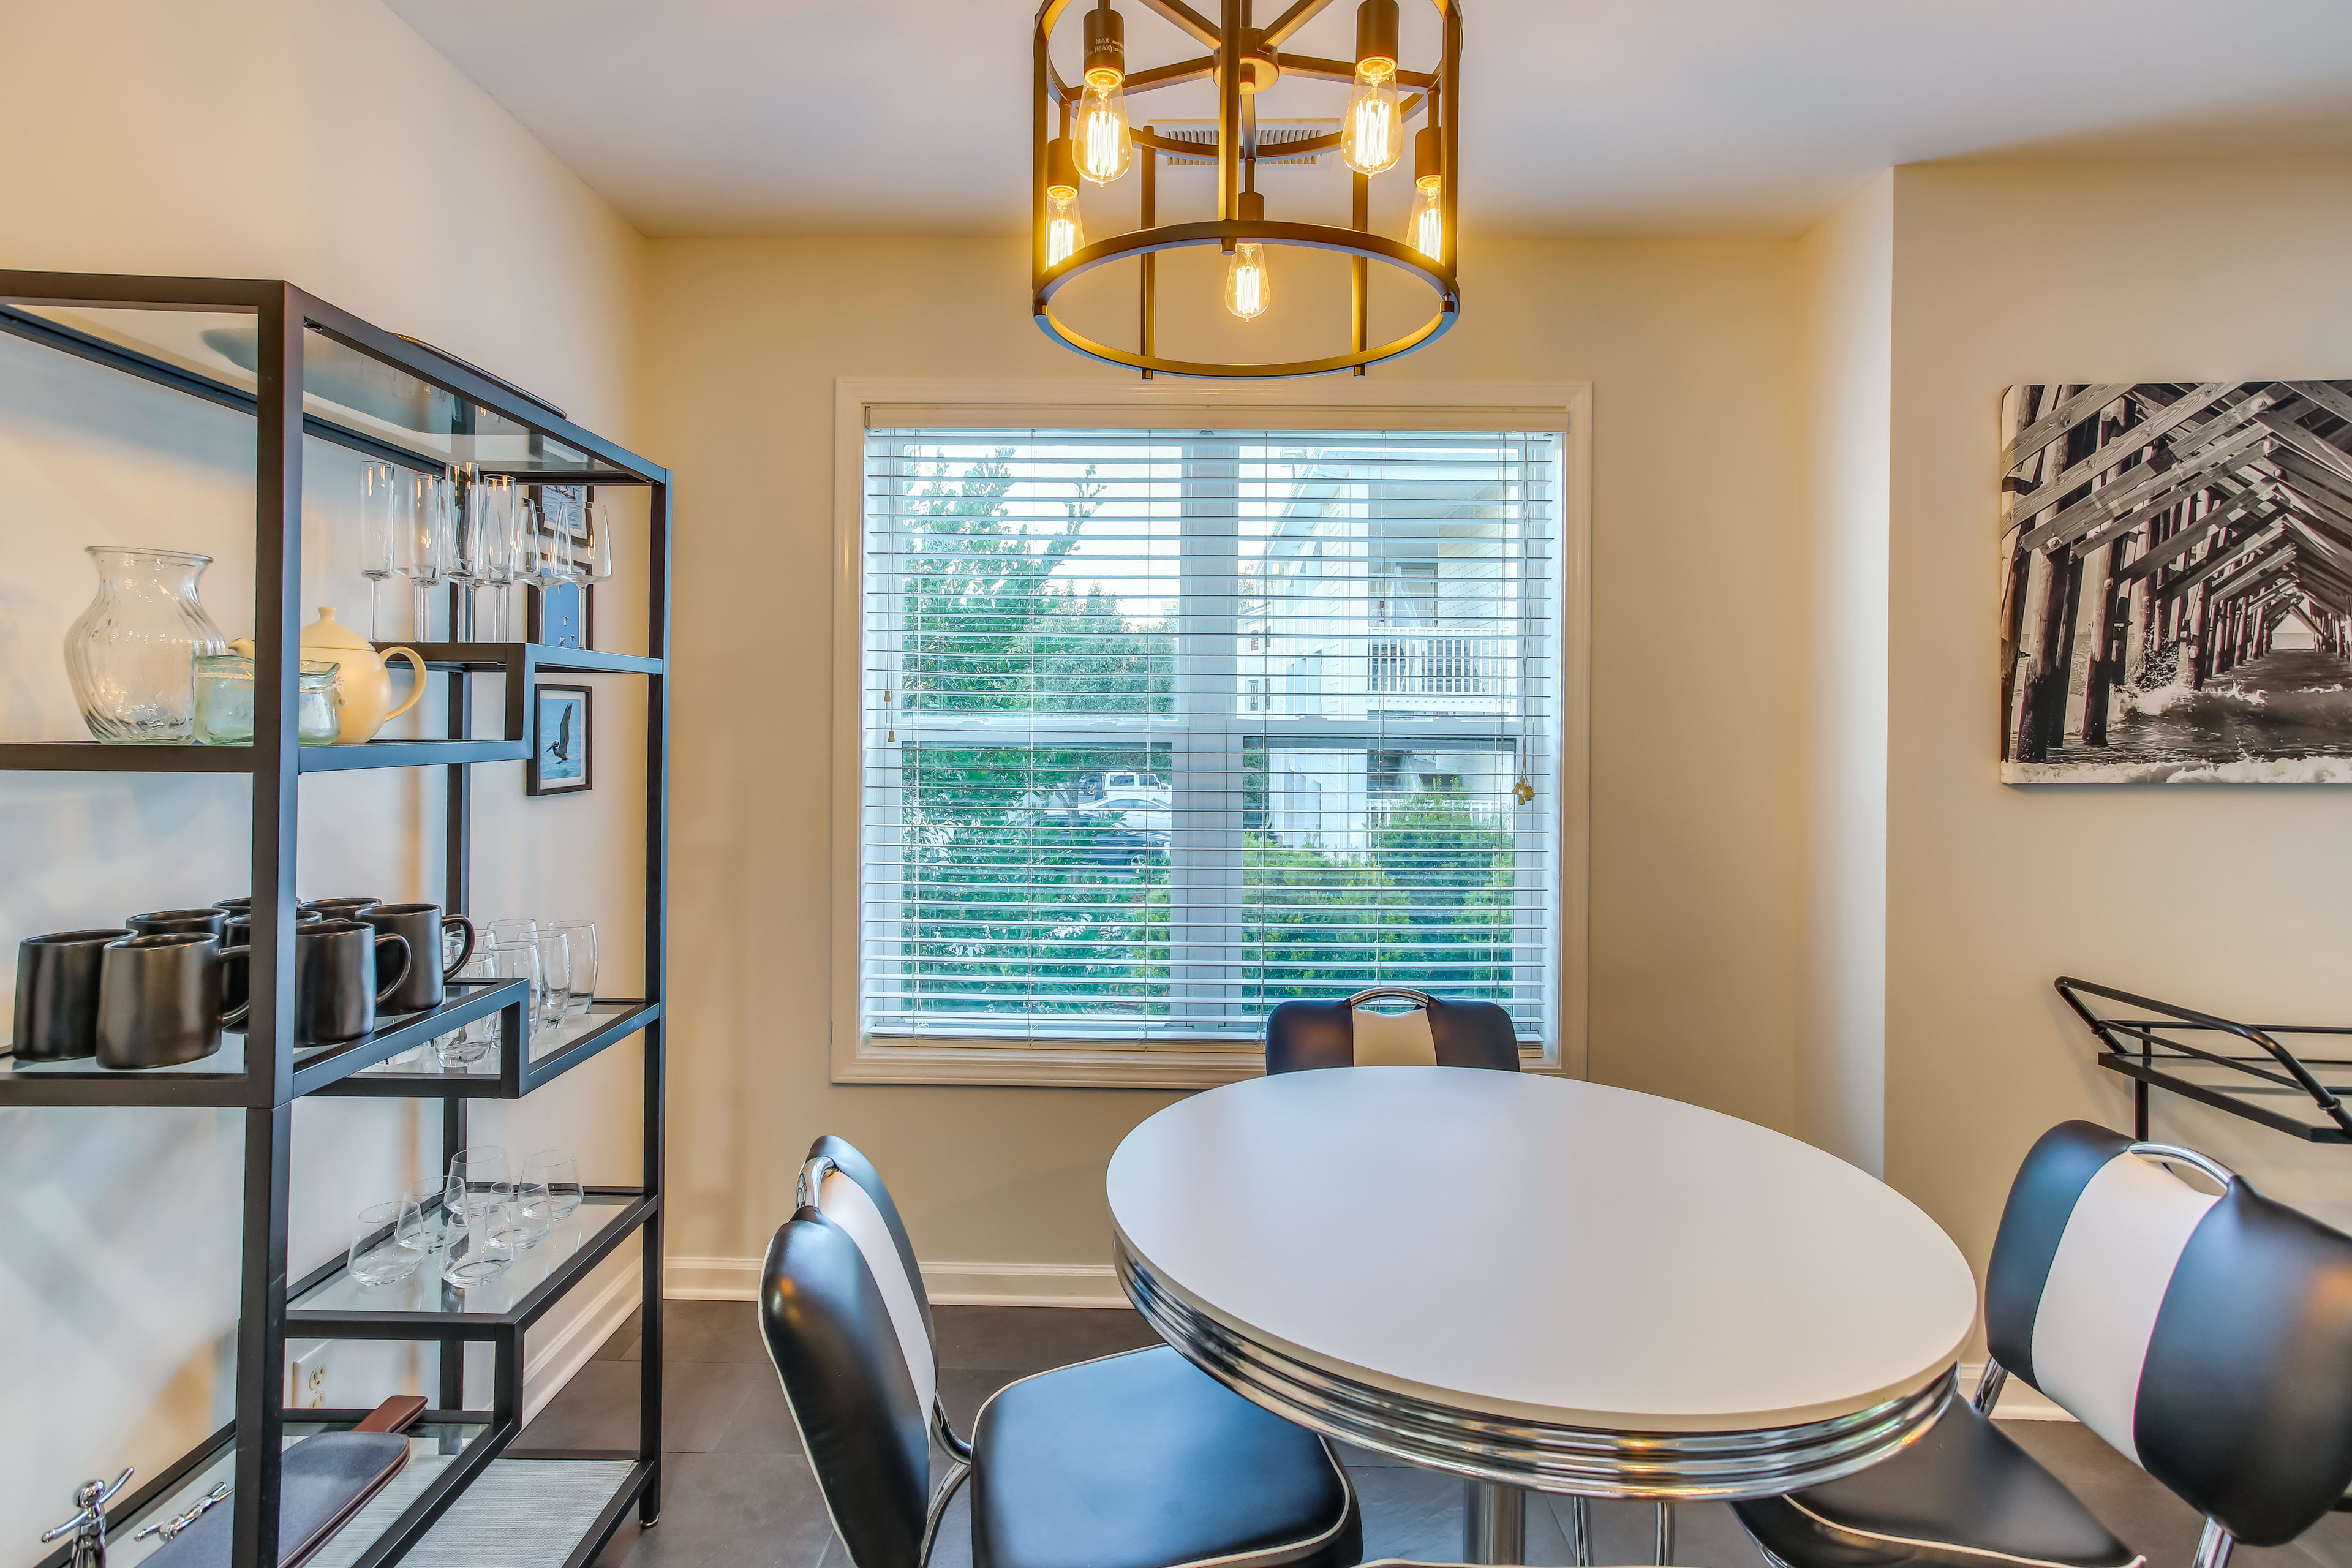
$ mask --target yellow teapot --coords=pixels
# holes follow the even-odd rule
[[[335,619],[334,608],[320,606],[318,619],[300,629],[299,647],[302,658],[340,663],[342,699],[338,744],[356,744],[372,740],[384,723],[415,707],[425,691],[425,664],[415,651],[401,646],[378,653],[371,642]],[[396,707],[391,706],[391,681],[385,661],[395,658],[408,659],[415,674],[415,684],[409,697]]]

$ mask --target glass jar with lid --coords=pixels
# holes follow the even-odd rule
[[[194,739],[202,744],[248,745],[254,739],[255,675],[251,639],[239,638],[230,645],[236,651],[195,658]],[[297,710],[298,740],[302,746],[334,744],[340,732],[341,695],[338,662],[306,658],[300,662]]]

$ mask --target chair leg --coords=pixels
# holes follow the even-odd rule
[[[1675,1519],[1672,1503],[1662,1501],[1655,1504],[1654,1562],[1662,1568],[1672,1563],[1675,1553]]]
[[[2194,1568],[2227,1568],[2235,1544],[2234,1537],[2210,1517],[2205,1522],[2194,1560]]]
[[[1591,1510],[1589,1499],[1580,1495],[1570,1498],[1570,1531],[1572,1560],[1576,1568],[1591,1568],[1592,1562]]]

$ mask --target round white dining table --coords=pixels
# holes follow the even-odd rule
[[[1975,1279],[1954,1243],[1917,1206],[1863,1171],[1811,1146],[1741,1120],[1661,1097],[1556,1077],[1439,1067],[1372,1067],[1295,1072],[1223,1085],[1155,1113],[1124,1139],[1108,1168],[1118,1268],[1126,1293],[1159,1333],[1189,1359],[1254,1402],[1331,1437],[1469,1480],[1465,1553],[1477,1563],[1518,1561],[1527,1490],[1664,1500],[1777,1496],[1866,1468],[1923,1432],[1944,1409],[1977,1310]],[[1662,1508],[1659,1557],[1671,1552]]]

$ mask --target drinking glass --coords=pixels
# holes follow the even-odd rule
[[[561,931],[541,927],[536,943],[541,978],[536,1019],[540,1027],[560,1027],[569,1007],[572,984],[572,964],[568,934]]]
[[[571,1011],[585,1014],[593,1002],[597,976],[597,948],[595,926],[593,921],[573,920],[551,921],[547,929],[565,935],[569,945],[569,1006]]]
[[[550,1195],[553,1217],[558,1221],[571,1217],[581,1206],[584,1194],[576,1155],[568,1150],[551,1149],[534,1153],[527,1159],[524,1169],[524,1180],[543,1185]]]
[[[526,1041],[541,1015],[544,1004],[545,982],[541,968],[541,951],[536,938],[510,937],[494,942],[488,951],[495,979],[527,981],[529,989],[524,1004]]]
[[[429,1176],[412,1182],[403,1189],[400,1201],[416,1209],[419,1222],[413,1230],[398,1237],[401,1245],[416,1253],[421,1259],[439,1252],[445,1241],[445,1216],[442,1204],[446,1199],[446,1180]]]
[[[488,1055],[494,1041],[495,1015],[472,1021],[458,1031],[440,1037],[439,1046],[444,1065],[465,1068]],[[493,957],[495,944],[487,940],[478,943],[475,952],[456,978],[486,983],[502,978]]]
[[[458,1151],[449,1163],[445,1201],[448,1226],[441,1276],[450,1285],[463,1289],[486,1282],[502,1273],[512,1263],[515,1192],[505,1151],[497,1145],[478,1145]]]
[[[518,1183],[516,1189],[515,1216],[517,1250],[528,1249],[547,1237],[556,1219],[551,1193],[545,1184],[525,1180]]]
[[[449,563],[453,528],[450,481],[419,475],[405,486],[396,486],[394,493],[401,521],[394,541],[393,570],[411,582],[414,594],[414,637],[419,641],[429,640],[429,589],[443,579]]]
[[[479,926],[488,941],[500,943],[518,942],[529,943],[537,940],[539,921],[531,918],[509,917],[491,921]]]
[[[359,1212],[348,1257],[349,1276],[363,1286],[392,1284],[406,1278],[418,1268],[423,1255],[413,1240],[422,1230],[417,1205],[404,1196],[399,1200],[370,1205]]]
[[[413,493],[413,484],[390,464],[368,464],[362,468],[359,544],[359,569],[371,584],[371,640],[380,639],[379,593],[382,581],[394,574],[396,542],[407,508],[400,498]]]
[[[614,536],[615,509],[611,502],[591,500],[584,508],[585,540],[575,548],[574,575],[586,585],[606,581],[614,575],[615,562]]]

